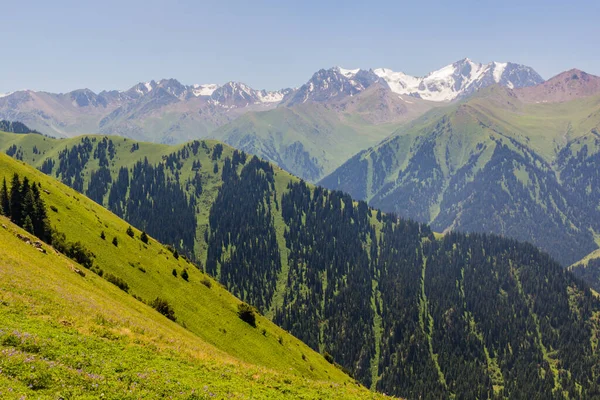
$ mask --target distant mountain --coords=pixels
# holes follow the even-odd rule
[[[572,69],[556,76],[542,84],[525,88],[515,92],[519,99],[527,103],[551,103],[564,102],[585,97],[594,95],[600,92],[600,77],[595,76],[576,69]]]
[[[242,83],[229,82],[224,85],[184,85],[174,79],[164,79],[159,81],[153,81],[140,83],[125,91],[103,91],[97,94],[88,89],[80,89],[64,94],[55,94],[43,92],[25,91],[16,92],[0,97],[0,117],[23,122],[47,134],[64,137],[93,132],[111,133],[146,140],[168,143],[179,142],[198,137],[203,137],[216,128],[251,110],[265,110],[275,107],[291,89],[272,92],[255,90]]]
[[[532,242],[551,254],[565,266],[577,261],[598,247],[594,237],[600,230],[600,190],[600,87],[597,78],[581,72],[568,71],[537,86],[517,89],[495,86],[483,90],[464,101],[433,110],[402,127],[381,143],[356,155],[320,183],[328,188],[346,191],[357,198],[368,200],[372,206],[431,224],[436,231],[458,230],[496,233]]]

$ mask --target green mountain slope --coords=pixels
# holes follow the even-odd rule
[[[265,315],[313,348],[342,365],[364,384],[387,393],[411,398],[564,397],[592,397],[597,394],[598,320],[600,304],[585,286],[534,246],[492,236],[449,234],[437,239],[429,227],[370,210],[364,202],[354,202],[348,194],[312,187],[276,167],[216,142],[205,141],[170,147],[135,142],[113,137],[92,136],[63,141],[4,134],[0,136],[0,149],[16,148],[15,157],[21,157],[96,199],[154,237],[171,231],[166,241],[186,253],[236,295],[258,307]]]
[[[325,187],[346,191],[356,198],[367,200],[371,206],[429,223],[437,231],[457,230],[496,233],[531,242],[548,252],[564,265],[569,265],[597,248],[594,234],[600,230],[598,202],[598,153],[600,141],[600,95],[577,97],[566,102],[530,102],[519,92],[493,86],[482,91],[467,101],[430,112],[399,130],[380,144],[358,154],[321,182]]]
[[[256,329],[242,321],[236,314],[239,301],[182,257],[176,259],[170,251],[152,238],[145,245],[136,229],[132,238],[126,234],[128,224],[83,196],[35,170],[1,154],[0,159],[0,179],[18,174],[41,184],[51,224],[71,242],[79,241],[95,255],[93,270],[107,278],[110,273],[128,284],[128,295],[86,269],[84,278],[74,272],[79,266],[45,245],[47,255],[18,239],[16,234],[26,234],[3,217],[0,242],[2,262],[1,297],[2,343],[0,392],[12,397],[10,390],[32,395],[37,392],[54,398],[56,392],[77,394],[107,392],[121,398],[135,381],[133,397],[160,396],[177,388],[180,397],[188,398],[194,390],[201,398],[209,392],[222,394],[237,393],[243,397],[337,396],[341,398],[372,396],[340,371],[291,335],[259,315]],[[150,302],[157,297],[167,300],[174,309],[178,325],[171,322],[135,298]],[[42,380],[41,393],[28,387],[28,382]],[[41,372],[25,373],[29,362]],[[118,237],[118,247],[110,242],[113,237]],[[329,393],[332,384],[337,385],[336,393]],[[180,276],[185,269],[188,273],[187,281]],[[67,388],[61,388],[61,382],[67,382]],[[30,345],[41,347],[31,350]]]

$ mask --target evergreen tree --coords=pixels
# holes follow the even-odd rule
[[[30,215],[26,215],[24,222],[23,227],[26,231],[32,234],[34,234],[34,230],[33,223],[31,219]]]
[[[141,234],[140,238],[143,243],[148,244],[149,240],[149,239],[145,231]]]
[[[114,237],[112,241],[112,244],[116,247],[118,247],[118,241],[117,237]]]
[[[10,216],[11,215],[10,206],[10,199],[8,191],[6,182],[6,178],[4,178],[3,181],[2,187],[0,190],[0,210],[2,214],[6,216]]]
[[[131,226],[129,226],[126,232],[128,236],[132,237],[134,236],[134,232]]]
[[[22,202],[21,189],[21,183],[18,174],[15,173],[12,180],[10,192],[10,204],[11,220],[17,225],[21,226],[22,222],[22,211],[21,206]]]

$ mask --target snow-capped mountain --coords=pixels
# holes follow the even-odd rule
[[[423,77],[416,77],[384,68],[374,69],[374,74],[386,81],[392,91],[401,95],[407,95],[433,101],[449,101],[466,96],[484,87],[497,83],[510,88],[516,88],[534,86],[544,81],[541,76],[530,67],[507,62],[491,62],[487,64],[476,63],[467,58],[432,72]]]
[[[454,100],[471,94],[477,90],[497,83],[510,88],[517,88],[537,85],[543,81],[540,75],[531,68],[526,66],[507,62],[493,62],[486,64],[476,63],[467,58],[446,66],[430,73],[423,77],[417,77],[383,68],[378,68],[373,70],[357,69],[347,69],[340,67],[334,67],[326,70],[322,69],[314,74],[311,79],[286,100],[286,105],[310,102],[323,102],[350,96],[354,96],[368,88],[375,82],[384,81],[392,92],[436,102],[445,102]]]

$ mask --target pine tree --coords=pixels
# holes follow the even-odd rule
[[[186,269],[185,268],[181,274],[181,277],[186,281],[188,281],[189,277],[189,275]]]
[[[118,247],[118,241],[117,237],[114,237],[112,241],[112,244],[117,247]]]
[[[0,210],[2,214],[6,216],[10,216],[11,215],[10,206],[10,199],[8,191],[6,182],[6,178],[4,178],[3,181],[2,187],[0,190]]]
[[[134,235],[134,232],[131,226],[129,226],[126,232],[128,236],[129,235],[131,237],[135,236]]]
[[[21,206],[22,204],[21,187],[21,183],[19,177],[17,173],[15,173],[12,180],[10,192],[10,204],[11,220],[16,224],[20,226],[22,225],[22,210]]]
[[[141,234],[140,238],[143,243],[148,244],[149,239],[145,231]]]
[[[23,227],[26,231],[32,234],[34,234],[34,228],[32,220],[30,216],[28,214],[25,218],[24,222]]]

